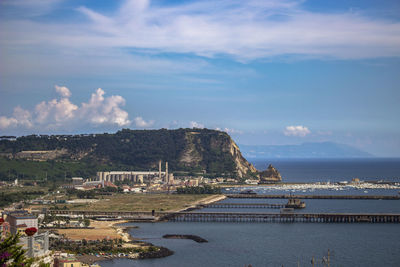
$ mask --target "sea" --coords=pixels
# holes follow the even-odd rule
[[[174,255],[165,258],[141,260],[117,259],[99,262],[100,266],[187,266],[191,267],[218,266],[308,266],[328,266],[328,253],[329,255],[329,266],[358,266],[362,267],[383,266],[400,266],[400,224],[338,223],[252,223],[202,222],[164,222],[162,223],[131,223],[126,226],[139,226],[129,231],[132,236],[157,245],[166,247],[174,251]],[[270,163],[279,170],[285,182],[303,183],[351,181],[354,177],[366,181],[377,181],[400,182],[400,159],[346,159],[324,160],[275,160],[252,161],[258,169],[265,169]],[[301,212],[400,213],[400,200],[362,200],[306,199],[306,208]],[[328,189],[276,189],[268,190],[261,188],[247,187],[261,194],[265,193],[272,194],[276,193],[311,194],[381,195],[398,195],[399,189],[361,189],[349,187],[339,191]],[[207,240],[209,243],[197,243],[191,240],[173,239],[162,239],[164,234],[186,234],[197,235]],[[243,202],[262,203],[285,203],[280,199],[226,199],[222,202],[239,203]],[[207,208],[198,211],[232,211],[232,209],[216,209]],[[254,212],[254,209],[234,209],[234,212]],[[276,210],[265,209],[265,212],[276,212]],[[241,189],[228,188],[230,192]],[[256,212],[263,212],[261,208]]]

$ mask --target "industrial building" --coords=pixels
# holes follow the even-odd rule
[[[161,181],[168,184],[172,184],[174,177],[172,173],[168,173],[168,161],[165,165],[165,170],[163,173],[161,170],[161,161],[159,161],[159,171],[117,171],[97,172],[97,180],[100,181],[114,182],[119,181],[131,181],[135,183],[139,183],[141,184],[146,181],[150,181],[157,178]]]

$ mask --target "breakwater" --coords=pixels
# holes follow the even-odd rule
[[[162,238],[169,239],[189,239],[194,241],[198,243],[205,243],[209,242],[205,239],[195,235],[190,235],[172,234],[167,234],[162,236],[164,237]]]
[[[277,195],[279,194],[273,195],[268,195],[246,194],[226,194],[224,195],[228,198],[236,198],[243,199],[241,198],[274,199],[287,199],[291,198],[302,199],[334,199],[363,200],[367,199],[372,200],[400,200],[400,196],[395,196],[373,195],[299,195],[285,194]]]

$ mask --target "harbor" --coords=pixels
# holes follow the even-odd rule
[[[268,199],[287,199],[291,198],[302,199],[342,199],[363,200],[367,199],[378,200],[400,200],[400,196],[390,195],[313,195],[305,195],[295,194],[297,195],[289,194],[273,194],[269,195],[261,194],[226,194],[226,197],[231,198],[245,198]]]

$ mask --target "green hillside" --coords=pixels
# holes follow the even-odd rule
[[[15,140],[0,140],[0,178],[5,179],[23,173],[24,177],[40,179],[46,176],[46,171],[48,177],[61,178],[75,176],[91,177],[95,175],[96,171],[105,170],[142,170],[157,169],[159,160],[168,161],[171,171],[201,171],[213,174],[224,174],[239,177],[243,176],[246,172],[256,170],[241,155],[236,145],[227,133],[219,131],[205,129],[149,130],[134,130],[124,129],[114,134],[66,135],[33,135],[20,137]]]

